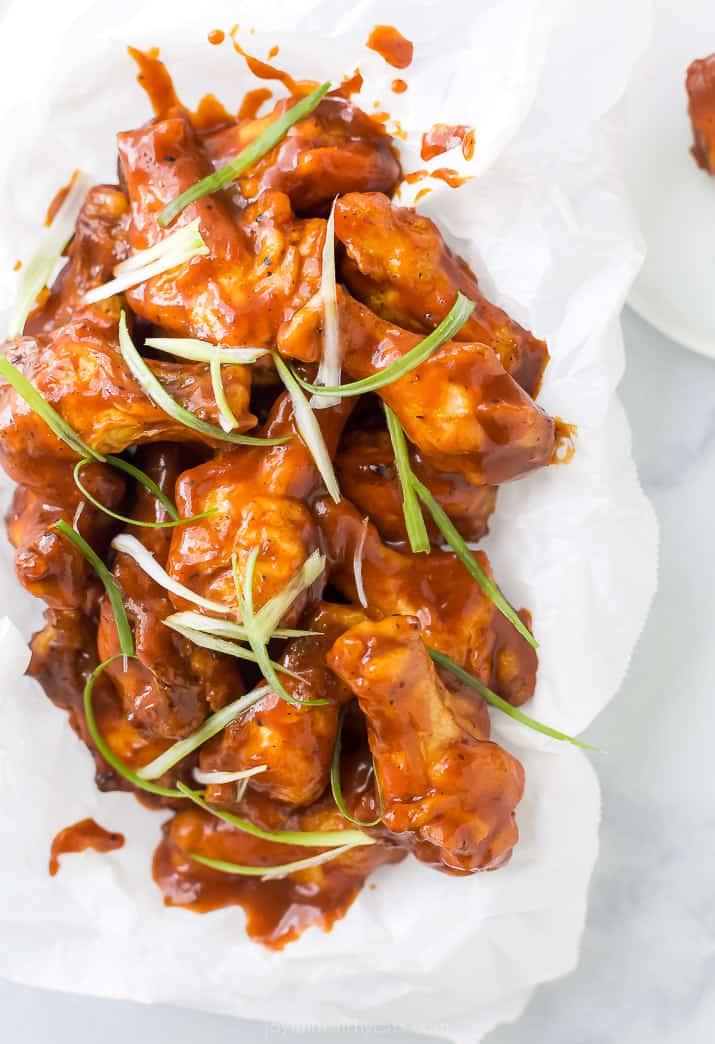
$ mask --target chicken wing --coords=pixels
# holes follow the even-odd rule
[[[278,327],[318,291],[325,223],[322,219],[296,221],[286,194],[266,191],[242,215],[240,228],[228,199],[217,192],[190,205],[169,230],[162,229],[156,219],[164,206],[211,171],[211,165],[185,114],[178,110],[176,115],[118,135],[121,169],[131,205],[130,239],[134,250],[155,245],[175,229],[198,218],[202,237],[211,252],[140,284],[126,294],[133,312],[177,335],[201,338],[229,345],[273,346]]]
[[[451,252],[435,224],[411,208],[395,206],[384,194],[374,192],[348,194],[337,202],[335,210],[335,234],[347,249],[340,273],[351,292],[385,320],[410,330],[427,333],[445,317],[459,291],[476,303],[475,312],[456,337],[459,341],[482,342],[494,350],[505,369],[530,396],[535,397],[548,359],[547,345],[525,330],[501,309],[486,300],[473,273],[465,261]]]
[[[383,544],[374,526],[368,523],[362,555],[361,574],[370,616],[379,618],[397,613],[417,616],[427,642],[454,660],[514,705],[519,706],[534,693],[537,667],[536,653],[494,606],[452,552],[434,550],[428,555],[417,556],[400,552]],[[354,564],[356,551],[365,530],[359,512],[344,498],[338,506],[323,497],[314,508],[325,543],[330,565],[330,582],[353,603],[358,601]],[[492,576],[487,556],[479,550],[475,556],[487,575]],[[521,617],[530,625],[530,615],[522,609]]]
[[[441,471],[463,474],[471,484],[499,485],[552,462],[555,444],[555,423],[506,372],[495,352],[485,344],[451,341],[437,350],[416,369],[379,389],[378,396],[391,407],[424,458]],[[341,342],[344,346],[343,369],[351,379],[361,379],[377,373],[406,355],[422,338],[381,320],[339,287],[338,294]],[[320,357],[322,310],[312,301],[280,332],[279,350],[284,354],[310,363]]]
[[[330,703],[321,706],[297,707],[271,693],[231,724],[201,751],[200,761],[201,770],[235,772],[266,765],[266,770],[251,779],[250,787],[276,800],[299,806],[308,805],[320,796],[327,786],[336,734],[339,707],[351,695],[326,666],[325,654],[337,637],[365,617],[361,610],[348,606],[323,604],[304,622],[306,629],[320,631],[319,635],[292,640],[287,646],[279,662],[300,676],[301,680],[288,676],[282,677],[285,688],[296,700],[328,699]],[[232,803],[235,786],[228,784],[208,786],[206,797],[209,802],[225,805]]]
[[[341,439],[336,471],[342,493],[364,514],[369,516],[384,540],[391,542],[405,542],[407,537],[402,505],[402,491],[389,436],[386,431],[353,429]],[[414,447],[410,447],[411,465],[416,475],[431,491],[466,540],[476,542],[487,534],[489,518],[495,509],[497,490],[494,486],[473,486],[461,475],[437,471]],[[429,517],[426,522],[432,544],[441,544],[441,533]]]
[[[523,794],[523,770],[519,762],[494,743],[477,738],[461,726],[450,707],[449,694],[435,671],[421,636],[418,619],[408,616],[391,616],[379,622],[367,621],[353,628],[338,639],[328,655],[329,666],[352,689],[367,720],[368,739],[380,783],[384,806],[383,822],[422,861],[447,872],[461,874],[498,867],[508,860],[518,835],[513,813]]]

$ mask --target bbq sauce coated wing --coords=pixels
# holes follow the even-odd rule
[[[518,835],[513,812],[522,795],[524,778],[521,765],[495,743],[482,740],[461,727],[450,706],[450,696],[430,661],[416,617],[394,616],[378,622],[368,621],[353,628],[337,640],[328,657],[329,665],[353,691],[366,718],[370,748],[375,761],[385,808],[383,823],[403,841],[420,860],[447,872],[464,873],[496,868],[508,860]]]
[[[452,552],[434,550],[428,555],[413,555],[384,546],[373,524],[368,524],[362,556],[362,578],[370,616],[379,618],[398,613],[418,617],[426,642],[446,654],[514,705],[520,705],[534,693],[537,667],[536,653],[494,606]],[[364,532],[362,519],[354,507],[344,500],[337,506],[323,497],[315,508],[330,564],[330,582],[348,599],[357,602],[354,568],[355,553]],[[488,576],[491,570],[487,557],[482,551],[474,554]],[[522,609],[522,618],[530,624],[529,614]]]
[[[229,345],[273,346],[278,327],[318,291],[325,222],[320,219],[297,221],[293,214],[288,197],[279,192],[265,192],[238,218],[227,197],[218,192],[199,200],[185,210],[170,229],[163,230],[156,221],[164,206],[211,171],[211,165],[185,114],[180,113],[119,136],[120,165],[131,206],[130,238],[134,250],[153,246],[179,227],[199,218],[201,235],[210,252],[150,280],[129,291],[126,298],[135,313],[176,335],[206,339]]]
[[[459,291],[476,303],[475,312],[456,337],[459,341],[479,342],[489,345],[498,356],[504,368],[529,395],[536,396],[548,358],[546,344],[521,327],[501,309],[487,301],[479,288],[477,280],[465,261],[450,252],[434,222],[410,208],[395,206],[381,193],[351,193],[338,200],[335,210],[335,233],[347,250],[340,272],[350,291],[384,319],[406,329],[426,333],[433,329],[445,317]]]
[[[711,174],[715,174],[715,53],[706,58],[693,61],[687,70],[686,87],[688,95],[688,109],[692,125],[694,141],[691,151],[699,167]]]
[[[379,389],[377,395],[392,408],[410,439],[430,463],[439,470],[463,474],[470,483],[494,485],[521,477],[552,462],[555,444],[555,423],[530,397],[505,370],[495,352],[486,344],[452,341],[438,349],[416,369]],[[374,375],[405,356],[423,337],[387,323],[339,288],[338,295],[341,342],[344,346],[343,371],[354,381]],[[280,333],[279,349],[283,354],[305,361],[313,361],[319,357],[320,307],[311,303]]]
[[[347,433],[341,441],[336,470],[342,492],[362,513],[370,517],[384,540],[391,542],[405,542],[407,537],[402,504],[402,489],[389,436],[386,431],[354,429]],[[431,465],[415,447],[410,447],[411,466],[417,476],[430,490],[466,540],[475,542],[487,535],[489,519],[495,508],[497,487],[471,484],[462,474],[442,472]],[[426,524],[432,544],[440,545],[442,538],[439,530],[430,518],[426,518]]]

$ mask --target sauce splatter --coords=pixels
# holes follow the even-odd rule
[[[93,819],[87,818],[61,830],[52,841],[49,865],[49,872],[52,877],[58,872],[60,864],[59,859],[61,855],[68,853],[78,853],[90,848],[99,852],[105,852],[119,849],[124,845],[125,839],[122,834],[108,831],[102,827]]]
[[[171,107],[181,106],[170,75],[165,66],[159,59],[159,48],[153,48],[145,52],[130,46],[128,52],[138,66],[139,70],[137,81],[146,92],[155,115],[159,117],[165,115]]]
[[[208,34],[208,42],[213,45],[218,45],[224,42],[226,33],[220,29],[213,29]]]
[[[13,271],[19,271],[22,267],[22,262],[19,258],[15,263],[13,267]]]
[[[238,112],[238,119],[252,119],[256,118],[258,111],[264,102],[271,98],[273,92],[267,88],[257,88],[248,91],[244,97]]]
[[[472,158],[474,151],[474,129],[465,125],[450,125],[438,123],[422,135],[421,155],[422,161],[428,161],[456,147],[461,145],[464,157],[468,160]]]
[[[56,192],[49,205],[45,217],[45,226],[49,226],[54,219],[59,209],[66,198],[78,174],[76,169],[72,175],[69,181]]]
[[[555,424],[555,441],[551,464],[566,464],[572,459],[576,451],[576,440],[578,432],[577,426],[566,422],[558,416],[554,418]]]
[[[428,187],[426,187],[419,190],[415,197],[415,204],[416,204],[431,193],[432,189]]]
[[[424,169],[405,173],[403,180],[409,184],[413,184],[428,178],[441,180],[453,188],[459,187],[473,178],[470,176],[461,176],[458,171],[451,168],[438,168],[431,171]]]
[[[395,78],[391,84],[391,89],[393,93],[400,94],[404,93],[408,90],[408,86],[405,80],[400,78]]]
[[[269,61],[276,57],[279,53],[280,49],[278,45],[273,45],[270,49],[267,56]]]
[[[237,41],[232,30],[231,37],[233,46],[236,52],[243,57],[250,71],[259,79],[278,81],[284,85],[291,95],[301,97],[310,92],[317,84],[313,81],[297,81],[286,72],[247,53]]]
[[[353,94],[359,93],[362,89],[364,80],[359,69],[356,69],[351,77],[345,77],[340,86],[331,92],[331,96],[337,96],[349,100]]]
[[[407,68],[413,60],[414,47],[412,42],[406,39],[394,26],[376,25],[371,32],[367,41],[367,47],[377,53],[390,65],[395,68],[402,69]]]
[[[221,102],[212,94],[207,94],[201,99],[195,112],[191,114],[191,122],[197,132],[202,133],[209,133],[234,123],[234,118],[225,108]]]

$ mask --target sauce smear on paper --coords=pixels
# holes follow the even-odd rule
[[[371,32],[367,42],[367,47],[377,53],[390,65],[395,68],[402,69],[407,68],[412,62],[414,50],[413,43],[402,35],[394,26],[376,25]]]
[[[460,145],[465,159],[470,160],[474,153],[474,129],[466,125],[450,125],[438,123],[422,135],[421,160],[428,161]]]
[[[397,78],[392,81],[391,86],[392,91],[397,94],[401,94],[407,91],[408,86],[405,80],[400,78]]]
[[[272,91],[267,88],[256,88],[248,91],[244,97],[238,112],[238,119],[254,119],[257,115],[258,111],[263,103],[272,97]]]
[[[87,818],[61,830],[52,841],[49,865],[49,872],[52,877],[58,872],[60,856],[67,853],[78,853],[90,848],[99,852],[106,852],[122,848],[126,840],[121,833],[111,832],[102,827],[92,818]]]
[[[139,70],[137,81],[146,92],[155,115],[159,117],[166,114],[168,110],[176,106],[181,107],[181,103],[176,93],[172,79],[165,66],[159,59],[159,48],[153,48],[145,52],[130,46],[127,51],[137,64]]]
[[[571,461],[576,451],[576,440],[578,432],[577,426],[566,422],[561,417],[555,417],[555,442],[551,464],[565,464]]]
[[[218,45],[224,42],[225,38],[225,32],[220,29],[213,29],[208,34],[208,41],[213,45]]]

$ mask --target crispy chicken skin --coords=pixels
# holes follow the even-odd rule
[[[533,649],[493,605],[452,552],[434,550],[428,555],[413,555],[390,548],[382,543],[374,526],[368,522],[362,556],[362,578],[368,605],[367,615],[380,618],[397,612],[418,617],[426,642],[450,657],[515,706],[522,704],[533,694],[538,660]],[[324,497],[316,503],[315,510],[330,563],[330,582],[353,603],[358,601],[354,571],[354,555],[364,532],[363,521],[354,507],[344,499],[338,506]],[[474,553],[484,571],[491,577],[491,569],[486,555],[482,551]],[[522,609],[522,616],[529,625],[529,615]]]
[[[273,346],[278,327],[318,290],[325,221],[318,219],[297,221],[286,194],[267,190],[238,218],[227,197],[215,193],[188,206],[169,230],[160,228],[156,217],[167,203],[212,171],[210,163],[186,116],[179,110],[175,115],[118,136],[121,169],[131,206],[130,242],[133,250],[152,246],[180,227],[199,218],[202,238],[210,250],[210,255],[196,258],[129,291],[126,298],[135,313],[176,335],[208,339],[229,345]]]
[[[366,621],[341,636],[328,654],[329,665],[353,691],[367,720],[369,746],[374,757],[385,808],[383,823],[407,845],[418,859],[444,871],[460,874],[495,868],[507,861],[518,836],[513,812],[523,793],[524,773],[519,762],[494,743],[479,739],[461,726],[450,706],[450,695],[434,669],[421,636],[418,619],[408,616],[391,616],[379,622]]]
[[[407,435],[426,459],[438,470],[463,474],[471,484],[499,484],[525,475],[552,462],[555,444],[555,423],[506,372],[495,352],[486,344],[452,341],[437,349],[422,365],[379,389],[377,394],[395,412]],[[338,297],[341,342],[344,346],[343,371],[353,380],[369,377],[405,356],[423,337],[387,323],[339,288]],[[280,334],[279,349],[283,354],[305,361],[313,361],[319,356],[321,305],[311,302]]]
[[[307,629],[321,632],[314,636],[295,639],[289,642],[280,659],[280,663],[301,676],[300,681],[290,676],[282,677],[287,692],[300,701],[323,699],[330,701],[326,706],[296,707],[272,693],[260,701],[203,748],[199,765],[203,771],[240,771],[264,765],[266,770],[252,778],[249,787],[274,799],[296,806],[304,806],[318,799],[327,786],[336,733],[339,707],[351,695],[326,665],[325,654],[339,635],[364,618],[364,614],[354,607],[322,603],[304,623]],[[207,801],[230,805],[235,786],[225,784],[208,787]]]
[[[477,304],[472,316],[457,335],[459,341],[484,343],[493,349],[507,372],[533,398],[537,393],[548,358],[546,345],[516,323],[501,309],[487,301],[467,263],[449,250],[434,222],[410,208],[393,205],[384,194],[363,192],[345,195],[337,202],[335,210],[335,234],[347,249],[340,273],[351,292],[386,321],[416,332],[428,333],[446,316],[459,290]]]
[[[288,196],[296,213],[312,215],[325,212],[335,197],[346,193],[375,191],[392,195],[402,174],[391,141],[383,127],[349,102],[339,97],[327,96],[309,116],[295,124],[280,143],[235,183],[242,197],[251,200],[267,190],[278,190]],[[201,140],[216,169],[230,161],[297,99],[290,98],[279,101],[271,112],[258,119],[244,120],[208,135]]]
[[[691,151],[699,167],[710,174],[715,174],[715,53],[706,58],[693,61],[687,70],[686,87],[688,98],[688,109],[692,125],[694,142]]]
[[[341,492],[364,514],[368,515],[379,531],[383,539],[389,542],[405,542],[407,537],[402,504],[402,491],[390,439],[387,431],[354,429],[343,437],[336,463]],[[430,490],[466,540],[475,542],[486,536],[490,516],[495,508],[497,487],[471,484],[461,474],[441,472],[426,461],[418,450],[410,446],[410,461],[415,474]],[[431,542],[438,545],[442,538],[437,526],[427,517],[426,522]]]

